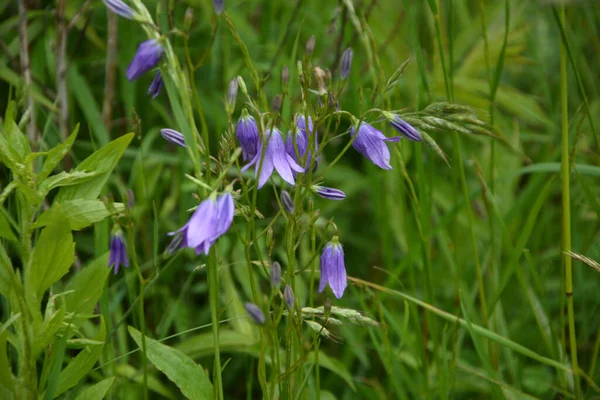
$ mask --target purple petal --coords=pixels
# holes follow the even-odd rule
[[[128,68],[126,73],[128,80],[133,81],[145,73],[157,66],[164,53],[163,47],[154,39],[150,39],[140,44],[134,57]]]
[[[354,148],[376,165],[383,169],[392,169],[390,162],[390,153],[383,138],[386,138],[383,134],[367,123],[363,122],[360,127],[356,138],[353,143]],[[356,131],[352,128],[352,134]]]
[[[329,277],[329,284],[334,294],[338,299],[342,297],[346,287],[347,287],[347,280],[345,267],[344,262],[344,256],[343,249],[341,245],[337,245],[332,251],[332,256],[333,260]]]
[[[126,4],[120,0],[104,0],[104,4],[113,12],[118,15],[127,19],[133,19],[134,15],[134,11]]]
[[[331,263],[332,253],[332,247],[329,243],[324,249],[321,256],[321,267],[320,282],[318,291],[320,294],[324,290],[328,283],[329,277],[329,272]]]
[[[194,248],[213,236],[217,216],[216,209],[216,202],[210,198],[203,201],[199,206],[190,219],[188,223],[189,224],[186,233],[187,246]]]
[[[267,147],[267,151],[272,157],[274,166],[283,180],[293,185],[296,184],[292,173],[285,148],[281,134],[276,128],[273,128],[271,132],[271,137]]]
[[[267,149],[261,163],[260,157],[259,156],[256,162],[255,177],[260,172],[258,183],[258,189],[262,188],[268,180],[272,174],[274,167],[272,158],[269,152],[269,147],[267,143]],[[263,152],[258,152],[257,156],[262,153]]]

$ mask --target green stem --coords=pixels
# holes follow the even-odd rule
[[[580,378],[576,374],[579,370],[577,352],[577,341],[576,336],[573,297],[572,259],[563,253],[571,251],[571,229],[570,206],[570,182],[569,149],[568,113],[567,90],[567,78],[566,65],[567,59],[565,45],[561,40],[560,47],[560,83],[561,105],[561,168],[562,190],[562,206],[563,210],[562,227],[563,236],[562,239],[562,247],[565,277],[565,292],[566,296],[569,339],[569,343],[571,356],[572,368],[575,373],[573,377],[575,384],[575,394],[577,398],[581,398]],[[564,6],[560,6],[560,23],[564,27],[565,17]]]
[[[218,268],[215,251],[214,250],[209,253],[208,266],[209,293],[210,299],[210,306],[213,335],[214,345],[214,369],[213,374],[214,398],[219,399],[224,399],[223,392],[220,355],[219,336],[219,321],[218,317],[219,299],[219,295]]]

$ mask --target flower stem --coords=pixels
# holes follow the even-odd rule
[[[571,231],[570,208],[570,181],[568,116],[566,58],[566,50],[563,42],[561,40],[560,47],[560,83],[561,105],[561,168],[562,190],[562,206],[563,210],[562,227],[562,248],[565,277],[565,289],[566,293],[569,343],[575,388],[575,394],[577,398],[581,398],[581,393],[580,380],[577,374],[579,370],[577,352],[577,341],[576,336],[573,295],[572,259],[564,253],[571,251]],[[564,5],[560,7],[560,22],[564,27],[565,16]]]
[[[209,293],[210,301],[211,318],[213,334],[214,350],[214,369],[213,374],[214,398],[220,399],[224,399],[223,392],[220,355],[219,336],[219,321],[218,317],[219,299],[219,295],[218,268],[215,251],[214,250],[209,253],[208,266]]]

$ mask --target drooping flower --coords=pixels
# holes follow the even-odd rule
[[[323,291],[328,284],[338,299],[341,298],[347,285],[346,276],[346,271],[344,261],[344,254],[342,245],[339,242],[337,237],[334,237],[325,247],[321,256],[321,273],[319,289],[319,293]]]
[[[117,274],[121,265],[128,267],[129,263],[124,240],[120,231],[118,231],[112,235],[110,245],[110,254],[109,259],[108,268],[114,267],[114,274]]]
[[[153,98],[151,99],[155,99],[160,93],[163,87],[164,83],[160,69],[156,74],[153,80],[148,89],[147,94]]]
[[[243,160],[247,162],[251,160],[256,156],[260,142],[258,128],[255,120],[252,116],[248,115],[246,110],[244,109],[236,127],[236,136],[241,145]]]
[[[274,169],[278,172],[282,179],[290,184],[295,185],[294,177],[292,170],[298,172],[304,172],[304,169],[299,165],[294,160],[290,155],[286,153],[285,145],[280,131],[276,128],[272,128],[266,135],[266,144],[260,146],[256,155],[251,162],[242,168],[242,170],[247,170],[250,166],[255,165],[255,176],[258,176],[258,188],[260,189],[268,180],[272,174]]]
[[[420,133],[415,128],[395,114],[385,111],[381,114],[385,117],[395,130],[403,136],[413,141],[420,141],[421,137]]]
[[[271,283],[273,287],[277,288],[280,286],[281,280],[281,268],[280,263],[276,261],[272,264],[270,276],[271,278]]]
[[[185,136],[181,133],[172,129],[165,128],[160,130],[161,136],[166,140],[170,142],[178,145],[182,147],[186,147],[184,137]]]
[[[116,14],[127,19],[134,19],[135,12],[126,4],[121,0],[103,0],[106,7]]]
[[[145,73],[157,66],[164,53],[164,49],[157,40],[151,39],[141,43],[132,61],[128,67],[126,75],[129,81],[133,81]]]
[[[286,304],[290,310],[293,310],[294,308],[295,301],[295,297],[292,289],[289,284],[286,284],[284,290],[284,299]]]
[[[184,247],[194,248],[197,254],[203,253],[208,255],[210,248],[220,236],[227,232],[233,220],[235,208],[233,197],[230,193],[226,193],[215,199],[211,197],[201,202],[187,223],[177,231],[168,234],[171,235],[181,234],[183,238],[182,245]]]
[[[342,200],[346,198],[346,194],[342,191],[338,189],[332,188],[316,185],[312,186],[312,190],[320,196],[320,197],[331,200]]]
[[[245,310],[255,323],[260,324],[258,325],[263,325],[266,321],[264,313],[262,311],[256,304],[247,302],[244,305]]]
[[[340,65],[340,75],[341,79],[347,79],[350,73],[351,67],[352,66],[353,52],[352,47],[351,49],[350,47],[346,49],[342,55]]]
[[[354,139],[352,145],[355,149],[377,166],[383,169],[392,169],[390,162],[390,153],[388,148],[386,142],[397,142],[402,138],[399,136],[388,138],[381,132],[366,122],[362,121],[360,123],[356,120],[351,129],[351,135]],[[356,133],[356,126],[359,124],[358,133]]]

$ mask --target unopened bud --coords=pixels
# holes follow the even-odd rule
[[[127,189],[127,197],[126,195],[127,201],[127,206],[130,210],[131,209],[134,207],[135,199],[134,193],[131,189]]]
[[[351,68],[352,64],[353,52],[352,48],[347,48],[342,55],[340,65],[340,75],[341,79],[347,79],[350,73]]]
[[[272,108],[274,112],[278,112],[280,110],[281,106],[281,97],[278,95],[276,95],[273,99],[272,104]]]
[[[286,212],[290,214],[294,214],[294,204],[292,199],[290,195],[287,191],[283,190],[281,193],[281,201]]]
[[[327,297],[324,304],[324,312],[325,316],[329,316],[331,312],[332,305],[330,299]]]
[[[268,249],[272,248],[274,244],[273,239],[273,231],[272,227],[270,227],[267,229],[266,238],[266,245]]]
[[[305,50],[306,54],[310,55],[314,51],[316,42],[316,38],[315,35],[312,35],[309,39],[306,44]]]
[[[256,304],[247,302],[244,305],[245,310],[254,322],[260,325],[263,325],[266,321],[264,313],[262,311]]]
[[[230,111],[234,111],[237,96],[238,88],[238,82],[237,78],[234,78],[230,81],[227,94],[227,104]]]
[[[289,81],[290,74],[289,69],[286,64],[282,67],[281,80],[282,86],[286,87]]]
[[[194,12],[192,8],[188,7],[185,12],[184,17],[184,31],[189,31],[191,27],[193,20],[194,16]]]
[[[286,304],[290,310],[294,310],[295,298],[292,288],[287,283],[284,289],[284,299]]]
[[[281,267],[279,263],[280,262],[275,261],[272,265],[271,270],[271,283],[274,288],[278,288],[280,286],[281,280]]]
[[[219,15],[223,12],[224,8],[224,0],[213,0],[213,6],[216,14]]]
[[[324,95],[327,91],[326,92],[325,82],[325,77],[326,75],[324,71],[319,67],[315,67],[313,70],[313,74],[316,78],[319,89],[319,94]]]
[[[245,96],[246,95],[248,94],[247,89],[245,82],[241,76],[238,76],[237,79],[239,88]]]

